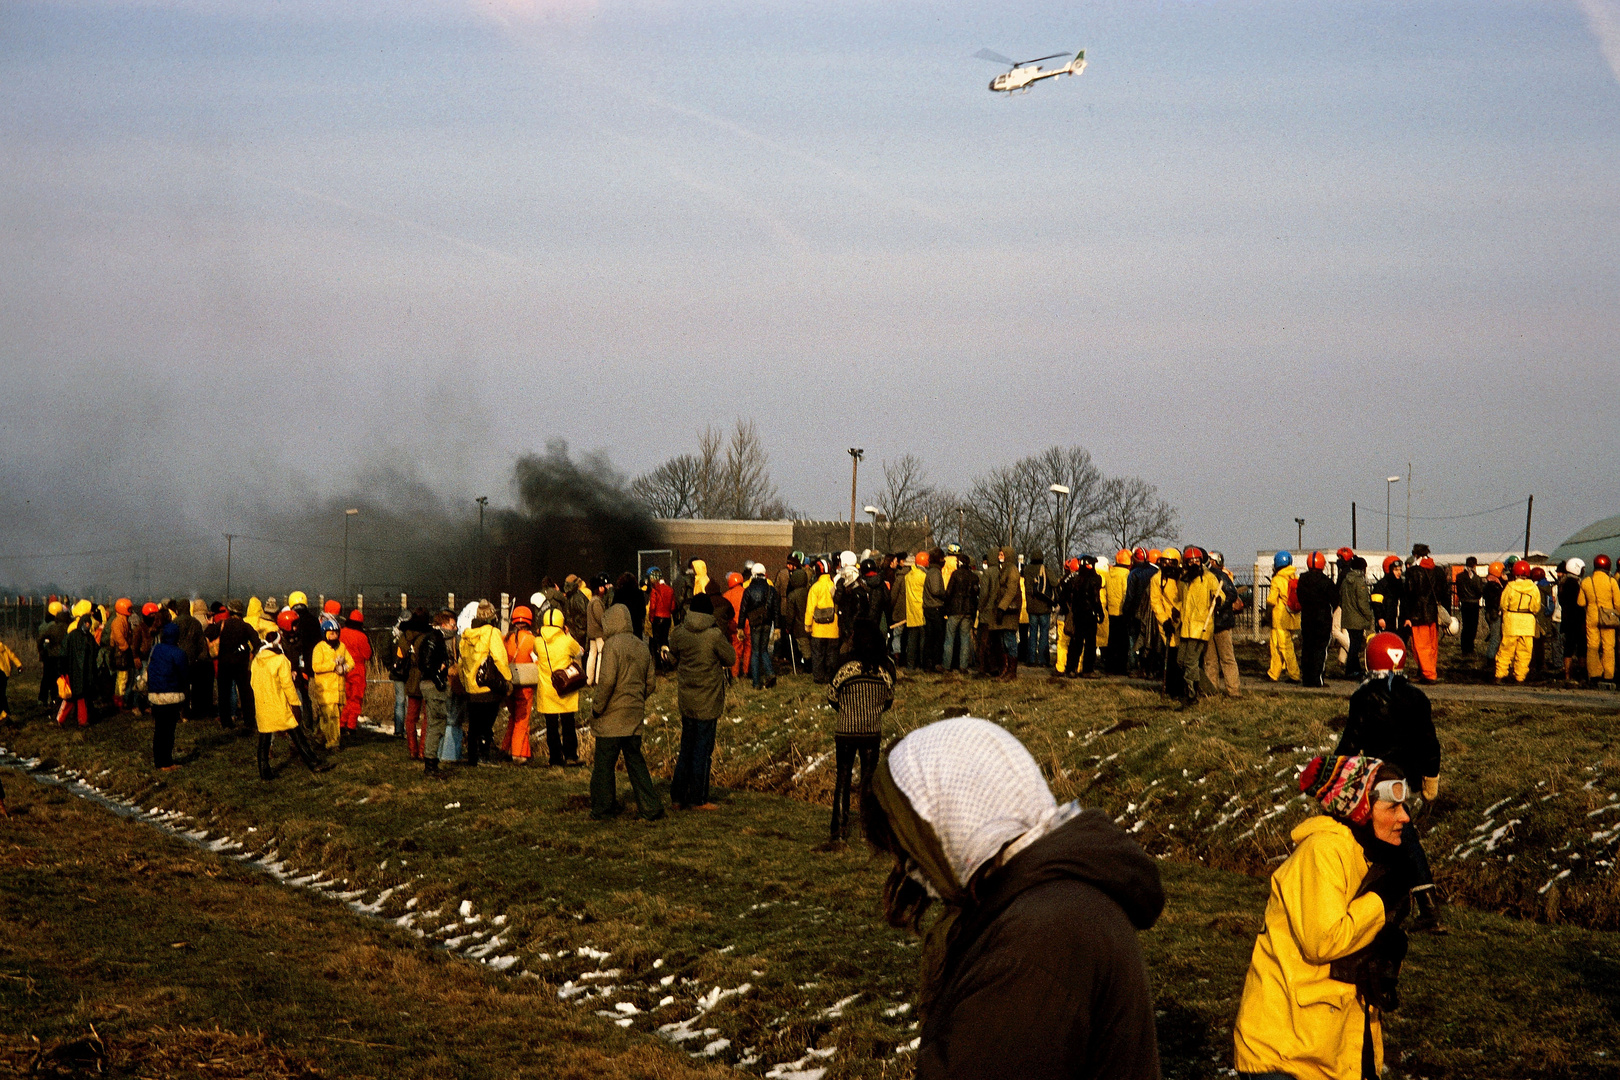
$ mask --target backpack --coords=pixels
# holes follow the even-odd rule
[[[1298,586],[1299,582],[1298,575],[1290,576],[1287,587],[1285,599],[1285,607],[1292,613],[1299,613],[1301,608],[1298,596]]]

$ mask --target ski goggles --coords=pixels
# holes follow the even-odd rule
[[[1380,782],[1373,786],[1373,797],[1375,801],[1403,804],[1408,798],[1410,789],[1406,779],[1393,779]]]

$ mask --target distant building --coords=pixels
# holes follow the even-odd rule
[[[1620,515],[1601,520],[1579,531],[1571,536],[1553,552],[1550,558],[1553,563],[1562,562],[1571,558],[1581,558],[1589,568],[1597,554],[1607,554],[1612,559],[1620,559]]]
[[[649,566],[658,565],[669,578],[681,571],[690,559],[705,560],[712,575],[741,569],[747,560],[762,562],[774,575],[795,549],[809,556],[834,555],[848,548],[849,522],[843,521],[680,519],[656,519],[656,532],[661,548],[639,552],[637,572],[642,573]],[[934,542],[927,522],[889,524],[880,520],[875,531],[880,550],[917,550]],[[871,547],[872,523],[856,523],[856,553]]]

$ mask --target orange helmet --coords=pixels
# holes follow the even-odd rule
[[[741,573],[734,571],[728,574],[726,579],[728,588],[735,587],[743,583],[743,578]]]
[[[127,598],[120,598],[115,603],[114,607],[117,614],[126,616],[130,614],[132,610],[132,602]]]
[[[1385,574],[1391,573],[1393,567],[1399,566],[1401,562],[1400,557],[1396,555],[1388,555],[1383,561],[1382,567]]]
[[[511,621],[515,624],[522,623],[532,625],[533,621],[533,614],[531,609],[527,606],[519,605],[512,610],[511,615]]]
[[[1337,561],[1344,564],[1348,564],[1355,556],[1353,549],[1345,545],[1336,551]]]
[[[297,618],[297,614],[292,608],[283,608],[278,614],[276,620],[277,626],[284,632],[291,632],[296,624]]]
[[[1077,572],[1080,567],[1080,559],[1071,557],[1065,564],[1065,570],[1071,573]]]
[[[150,617],[156,615],[161,609],[157,603],[150,601],[143,605],[141,612],[143,616]]]
[[[1146,554],[1146,561],[1155,564],[1160,560],[1161,552],[1159,549],[1149,549]]]
[[[1326,563],[1326,558],[1324,554],[1319,551],[1313,551],[1309,556],[1307,562],[1308,568],[1312,570],[1321,570],[1325,569]]]
[[[926,569],[929,565],[929,555],[927,551],[918,551],[915,555],[915,565]]]
[[[1500,577],[1504,573],[1506,568],[1504,563],[1500,561],[1494,561],[1489,564],[1488,574],[1493,577]]]
[[[1114,559],[1115,565],[1123,566],[1127,566],[1132,562],[1133,554],[1130,550],[1120,549],[1116,554]]]

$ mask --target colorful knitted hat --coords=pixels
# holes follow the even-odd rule
[[[1371,817],[1372,787],[1382,760],[1365,755],[1331,758],[1320,756],[1313,758],[1306,766],[1299,779],[1299,789],[1305,795],[1321,803],[1329,814],[1356,824],[1364,824]]]

